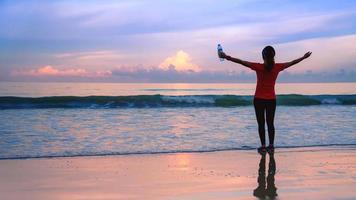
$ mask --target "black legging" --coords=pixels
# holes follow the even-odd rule
[[[265,120],[267,123],[269,140],[269,144],[272,145],[274,144],[275,129],[274,126],[274,118],[276,107],[276,100],[274,99],[269,99],[271,100],[264,99],[254,98],[254,106],[257,120],[258,124],[259,135],[261,143],[264,147],[265,143]],[[265,112],[266,114],[266,121],[265,118]]]

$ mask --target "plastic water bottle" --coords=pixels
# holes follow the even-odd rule
[[[218,54],[218,58],[219,56],[220,61],[224,61],[224,58],[221,58],[219,55],[220,52],[224,52],[223,51],[221,44],[218,44],[217,48]]]

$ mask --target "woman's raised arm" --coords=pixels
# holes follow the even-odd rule
[[[224,52],[220,52],[219,55],[221,58],[225,58],[226,60],[240,64],[249,68],[251,68],[252,64],[251,62],[246,61],[236,58],[226,55]]]
[[[294,65],[309,57],[311,57],[309,56],[313,53],[309,51],[310,52],[305,53],[305,55],[299,58],[289,62],[283,63],[285,67],[283,68],[285,69]]]

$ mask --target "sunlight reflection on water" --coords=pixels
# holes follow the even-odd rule
[[[0,157],[55,156],[88,155],[126,153],[172,152],[181,151],[204,151],[246,147],[256,147],[258,143],[257,127],[252,105],[247,107],[219,108],[214,107],[192,108],[106,109],[37,109],[11,110],[0,110],[0,134],[2,138],[0,142]],[[356,106],[337,106],[314,106],[292,107],[281,106],[277,108],[276,122],[276,146],[298,146],[340,144],[356,144],[355,122],[356,112]]]

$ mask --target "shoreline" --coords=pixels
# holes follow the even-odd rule
[[[94,156],[24,159],[0,160],[0,193],[3,199],[153,199],[257,199],[253,194],[258,185],[259,180],[264,180],[268,185],[270,178],[260,179],[261,163],[265,163],[265,175],[271,174],[268,170],[273,164],[269,155],[263,159],[257,152],[250,150],[231,150],[199,153],[181,153],[149,154]],[[273,179],[276,187],[277,199],[351,199],[356,197],[356,192],[353,187],[356,182],[356,146],[321,147],[312,147],[276,149],[274,156],[275,172]]]
[[[88,157],[96,157],[119,156],[124,156],[147,155],[155,155],[178,154],[182,153],[191,154],[222,152],[237,151],[257,151],[257,147],[242,147],[240,148],[229,148],[225,149],[207,150],[178,151],[166,152],[144,152],[122,153],[114,153],[92,154],[88,154],[68,155],[64,155],[56,156],[58,155],[48,156],[18,157],[0,158],[0,161],[5,160],[17,160],[40,159],[48,159],[65,158]],[[301,151],[315,151],[336,150],[342,150],[350,148],[351,149],[356,149],[356,144],[328,144],[324,145],[317,145],[295,146],[276,146],[275,149],[277,151],[290,151],[297,152],[298,149],[304,149]]]

